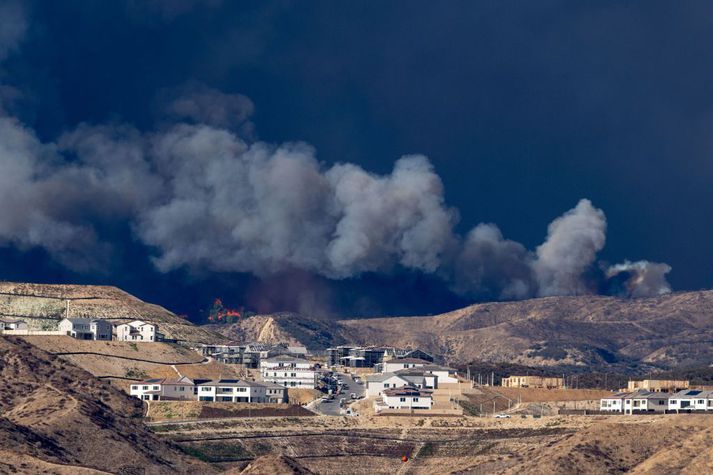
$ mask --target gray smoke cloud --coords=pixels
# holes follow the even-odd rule
[[[463,237],[454,231],[459,213],[445,203],[443,183],[426,156],[411,155],[398,158],[390,174],[377,175],[353,164],[338,163],[329,167],[317,160],[314,148],[304,143],[269,144],[253,140],[251,117],[254,104],[244,96],[225,93],[194,83],[165,92],[160,99],[165,120],[156,132],[141,132],[126,124],[82,125],[51,142],[42,142],[32,130],[0,108],[0,198],[4,206],[0,219],[0,244],[25,249],[42,248],[59,263],[77,271],[94,272],[109,267],[114,247],[121,245],[108,229],[127,222],[135,238],[153,250],[155,268],[163,272],[184,268],[222,272],[248,272],[264,278],[304,271],[334,279],[349,278],[372,272],[386,273],[406,269],[440,276],[459,294],[476,298],[520,299],[537,296],[595,293],[598,286],[588,276],[606,239],[606,217],[585,198],[549,225],[546,240],[532,252],[519,243],[505,238],[495,224],[479,224]],[[611,266],[603,277],[610,280],[625,275],[628,296],[657,295],[671,291],[664,276],[671,270],[668,265],[642,261]],[[20,3],[15,2],[0,3],[0,60],[16,49],[27,25]]]
[[[606,274],[609,279],[622,275],[628,276],[624,283],[626,291],[625,296],[632,297],[643,297],[661,295],[666,294],[671,292],[671,288],[666,279],[666,274],[671,271],[671,267],[664,263],[654,263],[646,261],[641,261],[633,262],[625,261],[625,262],[611,266],[607,269]]]
[[[536,251],[537,257],[533,265],[539,285],[539,296],[564,295],[578,295],[592,292],[582,278],[586,270],[590,268],[595,261],[596,255],[604,246],[606,238],[606,219],[603,211],[595,208],[589,200],[583,199],[574,208],[555,220],[549,225],[547,239]]]

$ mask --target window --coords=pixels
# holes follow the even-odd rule
[[[150,388],[147,386],[143,386],[142,388],[143,390],[147,390]]]
[[[406,398],[405,397],[401,397],[400,400],[400,402],[406,402]]]
[[[208,392],[212,389],[209,387],[202,387],[201,390],[203,392]]]
[[[134,390],[138,390],[138,386],[133,385],[132,387],[131,385],[131,389]]]
[[[185,389],[185,387],[181,386],[179,389],[179,391],[184,391]]]
[[[153,390],[159,390],[159,386],[153,386]]]
[[[419,400],[419,398],[418,397],[414,397],[413,400],[413,402],[418,402]]]

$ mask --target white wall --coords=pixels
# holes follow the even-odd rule
[[[408,409],[412,408],[417,409],[431,409],[432,405],[432,398],[430,397],[418,396],[420,397],[412,396],[388,396],[384,395],[383,398],[384,403],[390,408],[403,409]]]

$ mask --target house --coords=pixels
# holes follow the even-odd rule
[[[515,375],[517,376],[511,376],[502,379],[501,387],[524,388],[545,388],[549,389],[564,388],[564,379],[557,377],[529,376]]]
[[[21,320],[0,320],[0,331],[11,330],[28,330],[29,328],[26,322]]]
[[[628,393],[623,398],[623,410],[624,414],[630,414],[657,412],[665,412],[668,408],[668,395],[664,393],[638,389],[640,390]]]
[[[668,407],[669,411],[681,412],[702,411],[713,411],[713,391],[709,390],[693,390],[687,389],[670,395],[668,403]]]
[[[418,367],[418,369],[427,373],[432,374],[438,378],[438,383],[443,384],[458,383],[457,371],[455,369],[441,366],[439,365],[428,364],[423,366]]]
[[[389,409],[406,409],[413,410],[417,409],[426,410],[430,410],[433,405],[432,391],[420,389],[412,386],[406,386],[404,387],[384,390],[382,397],[382,407],[386,407]],[[376,404],[375,408],[380,405]]]
[[[617,392],[611,396],[604,398],[600,399],[600,411],[607,412],[611,412],[622,413],[624,406],[624,398],[629,393],[625,392]]]
[[[150,342],[157,341],[157,333],[158,329],[156,325],[139,320],[135,320],[127,323],[116,325],[116,339],[119,341],[127,341]]]
[[[383,362],[381,366],[382,368],[382,372],[388,373],[389,372],[394,372],[399,370],[419,367],[431,364],[430,362],[423,360],[415,358],[395,358],[390,360]]]
[[[392,388],[396,388],[413,385],[406,375],[402,376],[395,373],[379,373],[377,374],[366,376],[366,393],[367,397],[381,396],[384,390]],[[420,378],[423,382],[423,377]]]
[[[312,363],[304,359],[285,355],[281,355],[265,359],[260,362],[260,367],[263,381],[276,383],[288,387],[292,387],[312,389],[316,388],[318,371]]]
[[[143,400],[195,400],[194,389],[194,381],[185,376],[180,378],[151,379],[138,383],[132,384],[130,388],[130,395]]]
[[[689,388],[689,381],[685,380],[661,380],[645,379],[647,380],[635,381],[628,381],[628,391],[634,391],[640,389],[657,392],[666,392],[673,393],[679,391],[684,390]]]
[[[270,382],[261,382],[257,384],[260,384],[266,388],[266,398],[268,403],[288,403],[288,391],[285,386]]]
[[[429,372],[422,369],[424,367],[419,367],[417,368],[412,368],[396,371],[394,374],[399,376],[409,381],[412,385],[420,388],[433,389],[438,388],[439,379],[438,375]]]
[[[77,318],[64,318],[59,322],[58,327],[61,332],[76,339],[89,340],[112,340],[112,325],[107,320],[101,319]]]
[[[264,403],[268,402],[266,391],[267,388],[261,384],[249,381],[233,379],[221,379],[217,381],[212,381],[196,384],[197,394],[198,401],[221,402],[241,402]]]

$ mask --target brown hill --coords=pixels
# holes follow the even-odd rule
[[[82,468],[117,473],[210,473],[211,468],[189,458],[172,446],[158,439],[142,425],[142,403],[99,380],[68,362],[47,353],[16,337],[2,337],[0,344],[0,448],[12,457],[0,458],[0,472],[84,473]]]
[[[282,455],[265,455],[253,460],[244,470],[235,473],[255,475],[309,475],[314,473],[301,465],[294,459],[290,457]]]
[[[379,318],[344,320],[330,324],[294,314],[252,317],[233,325],[212,327],[231,338],[264,341],[291,338],[314,350],[346,342],[365,345],[385,345],[403,347],[418,347],[436,354],[453,363],[476,361],[506,362],[532,366],[600,365],[619,364],[623,366],[639,364],[668,368],[684,365],[709,364],[713,362],[713,290],[670,294],[653,298],[629,299],[596,296],[550,297],[523,301],[478,304],[437,316]]]
[[[139,319],[158,324],[161,332],[170,338],[189,341],[210,343],[220,341],[220,337],[214,333],[195,325],[160,306],[145,302],[115,287],[87,285],[60,285],[0,282],[0,316],[18,318],[26,320],[33,329],[53,329],[58,321],[66,316],[100,318],[114,321]]]

